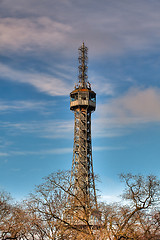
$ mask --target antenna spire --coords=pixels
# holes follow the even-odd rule
[[[88,62],[88,58],[87,53],[88,55],[88,48],[85,46],[84,41],[82,45],[78,50],[79,50],[79,58],[78,56],[79,64],[79,77],[78,75],[79,81],[79,86],[77,87],[81,88],[85,88],[85,89],[90,87],[90,85],[87,81],[88,78],[87,73],[88,68],[87,64]]]

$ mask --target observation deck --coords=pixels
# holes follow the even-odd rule
[[[96,107],[96,93],[93,91],[89,89],[85,88],[79,89],[79,88],[75,90],[70,93],[70,110],[76,110],[76,109],[81,107],[82,108],[88,108],[88,110],[92,112],[95,111]]]

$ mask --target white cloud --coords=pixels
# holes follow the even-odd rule
[[[53,46],[56,50],[56,48],[63,47],[64,43],[67,41],[67,37],[70,33],[72,28],[69,25],[57,22],[50,19],[46,17],[34,18],[22,18],[24,19],[18,18],[11,18],[7,17],[9,18],[1,18],[0,25],[1,38],[0,45],[1,49],[5,49],[3,50],[9,49],[15,51],[15,50],[30,51],[34,51],[35,47],[39,48],[43,48],[52,49]]]
[[[109,204],[117,202],[120,202],[121,201],[121,197],[114,195],[103,195],[99,197],[99,201],[101,202],[105,202]]]
[[[106,103],[102,104],[98,106],[96,114],[97,118],[93,120],[93,126],[94,130],[93,132],[93,136],[98,137],[112,137],[119,136],[127,134],[131,132],[133,127],[141,126],[143,124],[156,123],[160,123],[160,88],[150,88],[144,89],[136,88],[132,88],[127,91],[124,95],[113,99],[113,98]]]
[[[131,88],[125,95],[111,101],[111,103],[105,105],[106,114],[108,114],[114,116],[117,121],[117,123],[122,124],[126,124],[152,122],[160,122],[160,89],[156,88],[149,88],[145,89]]]
[[[16,1],[17,4],[6,1],[8,3],[2,4],[2,13],[6,11],[5,16],[14,16],[12,17],[5,17],[1,19],[0,25],[1,39],[0,43],[1,51],[11,50],[15,51],[19,50],[24,51],[37,52],[43,49],[54,53],[57,49],[60,52],[66,52],[70,55],[74,48],[77,48],[84,39],[87,42],[91,50],[91,54],[117,54],[126,52],[130,50],[146,50],[153,49],[159,46],[160,30],[159,32],[160,22],[160,17],[159,13],[160,7],[159,1],[154,0],[154,4],[150,1],[140,1],[136,0],[131,2],[123,0],[121,1],[99,1],[101,2],[87,0],[85,3],[70,0],[66,1],[47,1],[47,4],[37,1]]]
[[[15,81],[17,82],[29,84],[33,86],[42,92],[46,92],[48,94],[53,96],[66,95],[71,91],[71,87],[64,81],[66,80],[61,80],[60,78],[56,78],[50,75],[44,73],[42,74],[35,72],[27,72],[13,69],[10,67],[6,65],[2,64],[0,64],[0,67],[1,77],[5,78],[11,81]]]
[[[96,72],[91,71],[89,75],[90,75],[89,80],[89,81],[91,84],[92,89],[95,90],[98,95],[114,95],[114,87],[110,80],[105,78],[106,77],[98,76],[97,76]]]

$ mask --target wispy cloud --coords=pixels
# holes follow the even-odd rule
[[[22,135],[27,134],[34,135],[44,138],[54,138],[52,139],[59,138],[72,138],[73,128],[73,122],[68,120],[69,121],[57,120],[47,120],[43,121],[39,121],[21,122],[0,122],[0,127],[1,129],[5,129],[6,133],[13,135]]]
[[[62,80],[60,79],[45,73],[41,74],[37,72],[27,72],[19,70],[16,70],[6,65],[2,64],[0,64],[0,67],[1,77],[5,78],[11,81],[15,81],[17,82],[29,84],[33,86],[42,92],[45,92],[50,95],[55,96],[68,95],[68,92],[70,92],[71,88],[69,84],[66,83],[64,79]]]
[[[29,100],[17,101],[4,101],[0,100],[0,114],[8,112],[17,111],[37,111],[41,113],[42,112],[47,112],[47,107],[52,105],[52,107],[55,103],[53,100],[52,102],[46,101],[33,101]]]
[[[67,148],[61,147],[63,148],[58,148],[46,149],[35,151],[29,151],[23,150],[19,151],[15,150],[8,150],[8,152],[0,152],[0,157],[3,157],[8,156],[6,157],[13,156],[18,156],[35,155],[61,155],[71,153],[73,152],[73,148]],[[117,150],[121,150],[125,148],[119,147],[112,147],[108,146],[96,147],[96,146],[92,148],[94,149],[92,150],[97,151],[104,151]]]
[[[93,146],[93,150],[96,151],[111,151],[114,150],[112,151],[118,150],[122,150],[126,148],[121,146],[119,147],[113,146],[115,147],[107,146]]]
[[[11,168],[10,171],[14,172],[18,172],[22,169],[18,168]]]
[[[52,70],[51,74],[44,73],[46,72],[41,73],[34,71],[30,71],[18,70],[13,68],[8,65],[7,65],[0,63],[0,67],[1,77],[10,81],[13,81],[21,83],[29,84],[35,87],[38,91],[47,93],[48,95],[55,96],[61,96],[68,95],[73,89],[74,82],[71,78],[69,71],[65,74],[66,70],[63,66],[57,66],[58,70]],[[105,78],[101,76],[97,76],[95,72],[91,72],[89,81],[92,83],[92,88],[96,90],[97,94],[114,95],[114,87],[110,80]],[[3,110],[11,109],[11,108],[16,110],[31,109],[42,108],[45,104],[44,102],[22,101],[17,102],[13,101],[12,105],[4,102],[0,102],[0,110],[5,111]],[[72,72],[73,70],[70,66],[70,71]],[[58,75],[58,78],[53,76]]]
[[[27,156],[32,155],[32,156],[36,155],[40,156],[47,155],[61,155],[65,154],[72,153],[73,149],[71,148],[62,148],[64,147],[60,148],[46,149],[45,149],[34,151],[26,150],[28,151],[24,150],[9,150],[8,148],[7,152],[0,152],[0,157],[5,157],[22,156]]]
[[[59,154],[57,155],[61,154],[63,155],[64,154],[71,153],[73,151],[72,148],[54,148],[52,149],[47,149],[36,151],[12,151],[8,154],[11,155],[52,155]]]
[[[0,149],[6,148],[7,147],[13,144],[11,143],[13,142],[5,140],[3,137],[0,137]]]
[[[160,88],[149,88],[145,89],[137,88],[131,88],[122,96],[115,98],[110,99],[109,101],[103,104],[99,104],[96,113],[96,118],[94,118],[92,122],[93,131],[92,133],[93,137],[112,137],[119,136],[130,133],[132,128],[135,127],[141,126],[141,124],[158,123],[160,122]],[[73,138],[73,130],[74,124],[73,120],[68,120],[56,119],[52,120],[48,119],[48,120],[39,121],[19,122],[20,121],[13,122],[7,121],[1,122],[1,129],[5,129],[6,133],[14,135],[29,134],[33,134],[40,137],[45,138]],[[27,109],[31,107],[35,108],[35,107],[39,106],[39,103],[32,104],[25,104],[21,103],[20,108]],[[3,105],[4,109],[11,107],[7,105],[7,106]]]
[[[0,152],[0,157],[4,157],[9,156],[9,153],[4,152]]]

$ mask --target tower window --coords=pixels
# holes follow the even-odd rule
[[[70,97],[71,102],[72,101],[76,101],[78,98],[78,93],[74,93],[76,94],[71,94]]]
[[[94,93],[90,93],[89,95],[89,99],[93,102],[96,102],[96,95]]]

